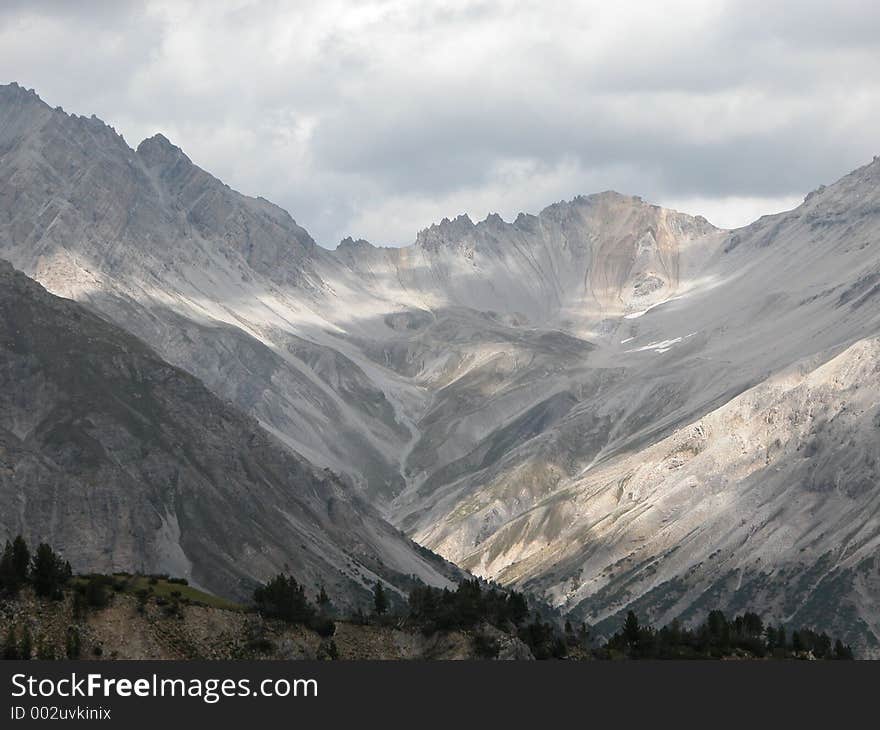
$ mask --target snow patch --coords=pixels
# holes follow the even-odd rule
[[[653,309],[666,303],[683,298],[680,296],[676,296],[674,297],[670,297],[659,302],[653,304],[642,310],[625,314],[623,319],[633,319],[641,317]]]
[[[627,353],[633,353],[645,351],[653,351],[659,354],[669,351],[672,347],[697,334],[697,332],[691,332],[689,334],[672,339],[655,342],[649,344],[641,347],[626,350]]]

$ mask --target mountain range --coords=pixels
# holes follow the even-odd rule
[[[869,655],[880,654],[880,511],[878,505],[880,322],[880,160],[815,191],[797,208],[732,231],[613,191],[576,198],[508,222],[493,214],[477,223],[462,215],[427,228],[406,248],[385,248],[347,238],[332,251],[320,246],[281,207],[237,193],[202,169],[161,134],[132,147],[104,122],[55,109],[14,83],[0,88],[0,256],[51,293],[4,268],[2,367],[3,529],[43,537],[100,569],[142,565],[195,578],[196,583],[229,594],[287,564],[313,582],[331,583],[339,599],[379,577],[403,592],[411,575],[438,586],[456,578],[456,567],[527,591],[610,634],[630,608],[656,623],[701,618],[710,608],[757,609],[776,620],[834,631]]]

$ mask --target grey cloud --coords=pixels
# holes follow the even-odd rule
[[[874,2],[816,2],[620,3],[396,2],[331,2],[310,5],[232,0],[226,3],[6,3],[0,11],[0,66],[9,77],[35,89],[51,104],[107,119],[135,146],[139,137],[163,130],[199,164],[248,194],[261,194],[283,205],[326,246],[366,225],[384,243],[406,243],[434,217],[520,208],[535,211],[560,197],[612,188],[658,201],[694,197],[723,201],[736,196],[774,200],[804,193],[869,160],[878,150],[874,121],[880,111],[880,8]],[[510,175],[510,168],[534,171]]]

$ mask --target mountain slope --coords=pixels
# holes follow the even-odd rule
[[[255,583],[280,570],[291,571],[310,588],[323,584],[341,607],[363,598],[378,576],[406,589],[414,575],[427,582],[446,586],[451,570],[438,559],[432,559],[386,523],[333,475],[317,471],[270,438],[255,422],[216,398],[198,380],[164,362],[140,341],[73,303],[53,296],[4,262],[0,261],[0,497],[3,533],[53,542],[79,569],[165,572],[183,576],[224,596],[247,597]]]
[[[608,381],[597,397],[587,397],[542,435],[505,454],[501,467],[477,469],[446,484],[442,501],[408,525],[417,538],[478,573],[543,591],[551,601],[593,620],[615,622],[625,607],[635,605],[662,620],[722,605],[736,611],[746,598],[785,619],[808,620],[844,631],[867,652],[877,653],[879,578],[873,560],[879,530],[875,510],[877,470],[873,409],[878,400],[873,338],[880,328],[876,303],[880,237],[880,164],[876,161],[810,196],[802,207],[728,234],[694,281],[662,306],[617,320],[614,340],[596,341],[591,379],[604,372]],[[728,452],[713,458],[695,475],[681,465],[707,447],[701,438],[690,444],[691,431],[703,431],[701,417],[714,420],[713,439],[723,444],[737,444],[763,468],[755,475]],[[810,375],[810,397],[780,404],[770,397],[772,379],[798,362]],[[731,417],[729,402],[738,394],[757,400],[746,413]],[[870,364],[847,380],[837,373],[852,359]],[[808,422],[811,428],[769,428],[784,412],[793,423]],[[838,418],[833,414],[857,396],[861,407]],[[493,432],[474,448],[485,451],[498,436]],[[814,407],[831,412],[812,425]],[[681,432],[689,436],[676,446],[668,440]],[[833,421],[833,439],[824,422]]]
[[[149,343],[167,360],[202,379],[213,392],[251,414],[291,450],[347,476],[376,508],[421,543],[482,574],[528,587],[592,621],[606,621],[629,605],[642,605],[653,615],[692,615],[712,604],[735,606],[759,574],[786,581],[786,604],[765,591],[752,607],[780,620],[796,615],[844,632],[832,605],[853,605],[848,639],[871,651],[878,629],[876,581],[860,561],[874,543],[872,433],[866,425],[876,385],[837,380],[836,366],[871,349],[880,329],[880,164],[877,160],[809,196],[802,206],[732,232],[612,191],[574,199],[507,223],[494,215],[476,224],[463,215],[423,230],[412,246],[394,250],[348,239],[332,252],[317,246],[289,216],[267,202],[239,196],[192,163],[160,135],[132,150],[104,124],[54,111],[21,87],[0,87],[0,253],[55,292],[74,297]],[[829,415],[856,388],[862,416],[835,418],[834,458],[806,461],[796,446],[828,435],[795,425],[760,431],[778,408],[799,420],[814,401]],[[689,477],[686,487],[670,479],[668,454],[705,422],[712,422],[711,443],[698,444],[713,461],[674,469]],[[775,388],[793,369],[808,381],[809,399]],[[620,564],[636,547],[645,572],[622,578]],[[745,519],[745,531],[725,531],[705,513],[707,504],[731,525]],[[807,506],[765,513],[754,494],[772,504],[792,500]],[[667,498],[685,505],[658,522]],[[775,541],[744,539],[756,524]],[[839,489],[815,497],[811,479]],[[714,552],[733,573],[708,569]],[[852,453],[862,466],[839,464],[837,457]],[[749,564],[753,551],[763,557],[760,572]],[[627,479],[639,482],[635,498],[628,498]],[[835,515],[848,515],[857,537]],[[759,467],[761,448],[773,463]],[[742,443],[746,458],[728,449]]]
[[[131,150],[120,136],[97,119],[72,116],[50,108],[33,93],[12,85],[0,87],[0,255],[45,285],[51,292],[86,302],[150,343],[164,359],[193,373],[217,393],[252,414],[293,449],[321,465],[342,472],[380,492],[400,488],[395,451],[410,435],[395,419],[393,406],[344,355],[291,337],[290,324],[304,318],[321,321],[308,307],[324,284],[314,272],[315,244],[287,213],[264,200],[244,197],[197,167],[160,134]],[[225,341],[231,332],[236,342]]]
[[[436,512],[403,521],[421,539],[459,560],[469,552],[486,520],[497,523],[497,514],[511,500],[493,497],[498,489],[524,496],[531,492],[543,494],[561,480],[572,478],[618,453],[635,452],[678,427],[687,424],[792,363],[817,354],[829,359],[842,348],[878,331],[878,311],[869,304],[880,261],[876,248],[880,225],[880,163],[875,162],[810,198],[802,207],[790,213],[768,217],[706,246],[712,251],[664,304],[606,322],[607,335],[593,338],[591,354],[559,372],[521,368],[535,377],[544,398],[553,393],[569,393],[578,402],[546,433],[506,450],[500,467],[473,469],[462,480],[460,472],[445,485],[445,492],[457,492],[453,525]],[[488,430],[466,446],[476,452],[489,449],[501,432]],[[528,375],[513,372],[514,384]],[[457,384],[443,389],[448,394]]]
[[[857,342],[826,363],[815,357],[771,378],[645,449],[612,458],[563,486],[499,530],[461,562],[468,568],[540,591],[581,618],[615,631],[625,608],[635,605],[660,623],[720,606],[731,612],[757,604],[788,623],[817,624],[842,631],[869,652],[877,652],[880,621],[876,608],[880,583],[876,554],[880,545],[880,493],[875,486],[880,454],[877,436],[880,414],[877,374],[880,370],[880,340],[874,338]]]

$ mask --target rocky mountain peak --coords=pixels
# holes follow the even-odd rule
[[[34,89],[28,89],[13,81],[10,84],[0,85],[0,100],[5,101],[16,100],[29,100],[45,104],[37,94]]]
[[[475,225],[467,214],[461,214],[451,220],[445,216],[439,224],[434,224],[418,233],[415,245],[431,249],[439,248],[445,244],[457,242],[465,236],[473,232]]]
[[[158,167],[167,167],[175,164],[182,160],[191,165],[191,161],[181,149],[172,143],[162,133],[158,133],[152,137],[144,140],[138,145],[136,152],[143,160],[146,165],[151,168]]]
[[[505,222],[501,216],[496,211],[487,215],[483,222],[483,223],[495,226],[500,225],[504,225]]]
[[[0,147],[13,142],[23,131],[40,126],[52,115],[52,109],[32,90],[28,90],[14,82],[6,85],[0,85]]]
[[[343,251],[353,251],[361,249],[371,249],[375,248],[369,241],[360,238],[355,240],[350,235],[340,241],[336,250]]]

